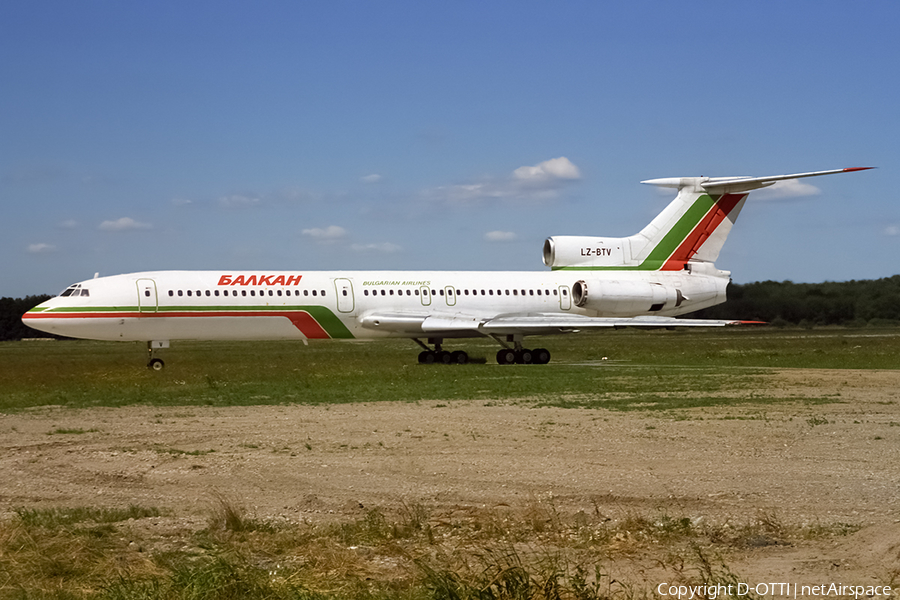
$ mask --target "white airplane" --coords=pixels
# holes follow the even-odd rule
[[[148,342],[149,367],[159,371],[165,364],[153,351],[169,347],[170,340],[250,340],[410,338],[422,347],[419,363],[467,363],[467,352],[443,350],[444,339],[490,337],[501,346],[496,358],[499,364],[546,364],[551,358],[548,350],[524,348],[525,336],[567,333],[585,329],[630,327],[719,326],[743,323],[739,321],[680,319],[674,317],[724,302],[731,272],[717,269],[714,263],[750,191],[785,180],[870,169],[863,167],[765,177],[695,177],[652,179],[641,183],[679,190],[675,199],[638,234],[622,238],[555,236],[544,241],[543,260],[549,272],[386,271],[361,272],[271,271],[156,271],[101,277],[77,283],[26,313],[22,318],[29,327],[64,336],[89,339]]]

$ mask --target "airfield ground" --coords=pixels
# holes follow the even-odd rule
[[[139,577],[158,576],[174,555],[197,561],[217,548],[242,548],[258,568],[273,564],[300,577],[316,553],[340,557],[341,568],[330,566],[313,577],[321,589],[342,589],[340,581],[411,581],[423,572],[422,561],[477,573],[486,556],[512,551],[523,564],[553,554],[569,565],[602,565],[609,597],[654,597],[657,583],[727,581],[855,584],[900,586],[900,369],[730,367],[723,372],[739,385],[712,385],[721,378],[706,371],[682,389],[676,380],[662,382],[672,390],[634,391],[632,379],[647,380],[666,371],[643,365],[569,361],[556,371],[596,378],[610,387],[585,400],[583,391],[545,405],[545,395],[486,394],[475,400],[464,399],[246,406],[27,406],[0,414],[0,575],[9,574],[0,591],[17,589],[14,578],[30,572],[36,590],[55,580],[27,570],[11,550],[24,515],[80,508],[151,507],[153,512],[103,528],[120,555],[154,564]],[[213,523],[224,508],[233,507],[257,528],[254,534],[224,533],[211,542]],[[487,365],[468,366],[481,386],[500,385],[535,368]],[[415,367],[414,376],[456,377],[456,367]],[[103,579],[101,573],[80,575],[79,590]],[[633,390],[628,404],[621,404],[617,388]],[[187,387],[177,370],[167,375],[175,386]],[[890,352],[880,345],[872,352],[886,361]],[[196,394],[211,387],[197,375]],[[660,410],[649,405],[670,401],[675,408]],[[292,530],[291,542],[271,540]],[[43,535],[58,539],[62,532],[46,530]],[[130,565],[117,574],[131,576]]]
[[[151,549],[185,546],[185,533],[202,529],[218,497],[229,498],[257,519],[296,523],[360,519],[372,508],[425,507],[435,527],[477,511],[501,511],[513,519],[538,514],[617,521],[634,517],[688,519],[696,527],[741,527],[763,520],[774,528],[756,542],[730,552],[731,570],[751,580],[891,582],[900,572],[900,371],[792,370],[769,372],[769,389],[798,398],[792,403],[695,408],[672,413],[621,412],[532,406],[528,398],[512,403],[466,402],[375,403],[320,406],[64,408],[46,407],[0,416],[0,504],[8,520],[16,507],[143,506],[162,507],[167,515],[134,522],[131,533]],[[630,563],[631,577],[660,578],[643,559]],[[814,530],[827,534],[796,537],[785,532]],[[805,398],[832,397],[836,402],[804,403]]]

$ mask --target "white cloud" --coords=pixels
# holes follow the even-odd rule
[[[751,193],[751,200],[767,200],[802,197],[821,194],[821,190],[817,187],[811,184],[795,179],[776,182],[773,185]]]
[[[565,180],[576,180],[581,178],[580,170],[567,157],[559,157],[542,162],[534,166],[522,166],[513,171],[513,177],[518,180],[541,183],[560,179]]]
[[[347,232],[343,227],[332,225],[325,228],[315,228],[305,229],[301,231],[302,235],[310,237],[319,241],[326,242],[335,241],[346,237]]]
[[[68,219],[60,223],[59,227],[63,229],[73,229],[78,228],[79,224],[76,220],[72,219]]]
[[[27,252],[33,254],[43,254],[55,252],[56,247],[50,244],[44,243],[37,243],[28,245]]]
[[[225,208],[248,208],[259,205],[261,201],[260,197],[236,194],[234,195],[220,197],[218,200],[219,205]]]
[[[351,249],[358,252],[370,252],[393,253],[397,252],[401,250],[401,246],[388,242],[384,242],[382,243],[360,244],[352,244]]]
[[[513,241],[517,239],[517,235],[513,232],[499,231],[491,231],[484,234],[484,240],[491,242],[508,242]]]
[[[900,225],[893,224],[886,227],[884,231],[885,235],[892,236],[900,236]]]
[[[151,224],[137,221],[129,217],[123,217],[119,219],[103,221],[98,228],[105,231],[116,231],[139,230],[147,230],[152,228]]]
[[[183,206],[192,204],[193,202],[192,200],[185,198],[176,197],[171,200],[171,204],[175,206]]]
[[[379,174],[371,174],[361,177],[361,181],[365,183],[376,183],[382,180],[383,176]]]
[[[580,170],[565,156],[545,161],[533,166],[523,166],[515,169],[509,177],[501,179],[488,177],[480,182],[439,187],[425,192],[426,196],[452,203],[462,203],[488,199],[508,199],[545,200],[557,198],[562,187],[581,178]]]

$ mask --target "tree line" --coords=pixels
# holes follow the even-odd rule
[[[756,320],[779,326],[793,325],[806,326],[839,325],[855,327],[889,325],[900,325],[900,274],[890,277],[873,280],[854,280],[845,282],[803,283],[765,281],[746,284],[729,284],[725,303],[695,312],[691,316],[696,318]],[[13,340],[38,337],[55,337],[32,329],[22,323],[21,315],[52,296],[36,295],[23,298],[0,298],[0,340]]]
[[[759,320],[778,326],[789,325],[811,326],[838,325],[859,327],[869,325],[900,325],[900,274],[890,277],[873,280],[853,280],[845,282],[803,283],[765,281],[746,284],[729,284],[727,291],[728,302],[696,312],[692,316],[697,318]]]

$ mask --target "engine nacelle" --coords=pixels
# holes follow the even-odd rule
[[[572,300],[576,306],[597,312],[602,316],[629,316],[640,314],[658,312],[664,309],[678,307],[686,299],[681,290],[656,283],[637,281],[579,280],[572,287]]]
[[[626,264],[626,260],[630,260],[630,242],[628,238],[613,238],[570,236],[553,236],[545,240],[543,248],[543,263],[549,267],[568,267],[577,266],[581,267],[622,266]]]

